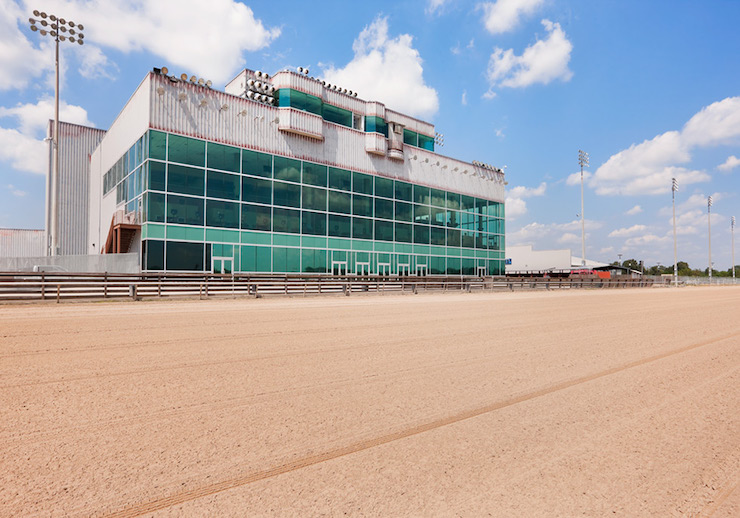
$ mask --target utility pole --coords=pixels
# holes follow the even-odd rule
[[[709,279],[710,286],[712,282],[712,268],[711,245],[711,208],[713,201],[711,194],[708,198],[707,209],[708,207],[708,245],[709,267],[708,273]]]
[[[585,240],[585,228],[584,205],[584,183],[583,170],[584,166],[589,167],[589,154],[579,149],[578,159],[580,167],[581,191],[581,213],[582,239],[582,260],[581,264],[585,267],[586,263]]]
[[[678,280],[677,257],[677,244],[676,223],[675,200],[675,194],[678,189],[678,183],[676,178],[672,178],[672,194],[673,216],[673,229],[674,251],[674,286],[678,288]]]
[[[735,250],[734,233],[736,220],[735,216],[731,216],[731,233],[732,267],[732,271],[733,285],[736,281],[735,262]]]

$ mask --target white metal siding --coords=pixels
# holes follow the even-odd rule
[[[7,229],[0,229],[0,257],[23,257],[40,256],[45,255],[46,250],[45,241],[45,230]]]

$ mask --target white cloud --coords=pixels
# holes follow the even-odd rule
[[[446,4],[450,3],[450,0],[428,0],[426,9],[425,10],[427,14],[431,14],[433,15],[439,13],[443,11]]]
[[[547,184],[543,181],[537,188],[530,188],[522,186],[515,187],[509,190],[505,199],[506,213],[507,218],[512,220],[527,213],[527,207],[524,199],[536,196],[542,196],[546,193]]]
[[[589,185],[596,189],[597,194],[608,195],[647,195],[663,194],[670,191],[672,178],[676,178],[681,186],[708,181],[712,178],[707,172],[679,166],[691,161],[692,149],[735,144],[740,141],[740,97],[733,97],[714,103],[704,108],[687,122],[681,131],[669,131],[638,144],[634,144],[627,149],[613,155],[598,168]]]
[[[543,25],[548,33],[547,39],[538,41],[525,49],[521,56],[515,55],[513,49],[504,50],[497,47],[490,57],[487,73],[487,78],[491,89],[498,87],[520,88],[529,86],[533,84],[547,84],[554,80],[569,81],[573,74],[568,67],[571,52],[573,47],[558,23],[554,23],[548,20],[542,20]]]
[[[569,186],[573,186],[580,185],[581,175],[580,170],[568,176],[565,183]],[[591,178],[592,174],[588,171],[584,170],[583,174],[584,182]]]
[[[259,50],[270,44],[280,33],[280,28],[266,28],[249,7],[234,0],[210,0],[205,4],[199,0],[159,0],[155,2],[144,0],[134,0],[126,2],[115,0],[62,0],[52,3],[54,11],[66,13],[67,17],[86,26],[85,31],[86,41],[94,41],[102,47],[115,49],[125,53],[140,51],[148,51],[161,58],[170,68],[179,67],[190,73],[209,78],[216,82],[227,82],[243,63],[243,52]],[[26,3],[27,12],[32,8],[46,8],[49,2],[42,2]],[[203,30],[210,27],[217,30]]]
[[[643,211],[642,207],[640,205],[636,205],[624,213],[627,215],[636,215],[642,213]]]
[[[659,236],[652,234],[646,234],[644,235],[630,238],[625,241],[625,245],[628,247],[633,247],[649,245],[663,244],[671,240],[671,238],[667,236]]]
[[[544,224],[536,222],[531,223],[514,232],[507,232],[507,243],[511,245],[522,245],[531,244],[540,249],[545,249],[553,247],[556,243],[567,242],[572,239],[571,234],[576,236],[576,241],[580,241],[581,227],[581,220],[574,220],[566,223],[558,223]],[[585,222],[587,241],[590,234],[587,232],[600,229],[603,225],[601,222],[586,219]],[[508,206],[507,204],[507,220],[508,218]]]
[[[381,101],[391,109],[400,110],[413,116],[430,117],[437,112],[439,104],[437,91],[424,84],[422,60],[417,50],[412,47],[412,37],[406,33],[394,38],[388,36],[388,20],[384,17],[379,17],[363,30],[353,44],[354,58],[343,68],[330,67],[324,70],[324,79],[331,83],[340,85],[358,92],[364,99]]]
[[[486,2],[479,7],[483,10],[483,21],[487,31],[492,34],[499,34],[513,30],[519,23],[522,17],[533,14],[544,2],[544,0],[497,0],[494,2]]]
[[[740,159],[733,155],[730,155],[725,162],[717,167],[720,171],[727,172],[731,171],[739,165],[740,165]]]
[[[557,242],[563,244],[573,243],[577,243],[580,242],[581,238],[580,236],[573,233],[564,233],[563,235],[558,238]]]
[[[8,183],[7,188],[11,193],[13,196],[18,197],[25,197],[28,193],[19,189],[18,189],[13,185]]]
[[[465,89],[462,94],[461,100],[461,104],[464,106],[467,106],[467,92]]]
[[[609,233],[608,237],[627,237],[644,232],[648,228],[644,225],[637,224],[627,228],[623,228],[617,229]]]
[[[84,77],[89,79],[102,78],[114,79],[119,71],[118,65],[110,61],[100,48],[94,45],[84,45],[77,50],[81,56],[81,63],[79,69],[79,73]]]
[[[0,148],[0,160],[9,161],[12,167],[17,170],[39,174],[46,174],[48,155],[48,146],[42,141],[46,134],[49,119],[53,118],[54,110],[53,99],[43,99],[35,104],[20,104],[12,108],[0,107],[0,119],[7,118],[14,118],[18,122],[14,128],[0,127],[0,140],[3,144]],[[71,123],[89,126],[93,125],[88,119],[86,110],[78,106],[68,104],[60,102],[60,119]]]
[[[43,38],[39,40],[40,48],[35,48],[26,36],[30,31],[22,31],[20,27],[25,29],[28,25],[26,12],[17,3],[10,0],[0,0],[0,44],[0,91],[14,89],[22,89],[28,87],[29,83],[53,70],[54,62],[54,56],[51,46],[51,38]]]

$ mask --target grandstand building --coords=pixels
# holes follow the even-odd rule
[[[168,271],[435,275],[504,275],[504,175],[501,170],[479,162],[471,163],[443,156],[435,150],[435,126],[387,108],[382,103],[362,100],[355,93],[308,76],[308,71],[280,71],[273,76],[245,69],[220,92],[201,79],[170,75],[164,68],[149,72],[90,155],[87,254],[139,252],[142,271]]]

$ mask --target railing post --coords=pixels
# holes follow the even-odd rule
[[[56,297],[56,302],[59,303],[60,301],[60,286],[61,285],[57,284]]]
[[[104,275],[104,299],[107,299],[107,294],[108,288],[107,283],[108,285],[107,278],[107,272],[105,272]]]
[[[45,276],[44,272],[42,272],[41,277],[41,292],[42,300],[45,300]]]

